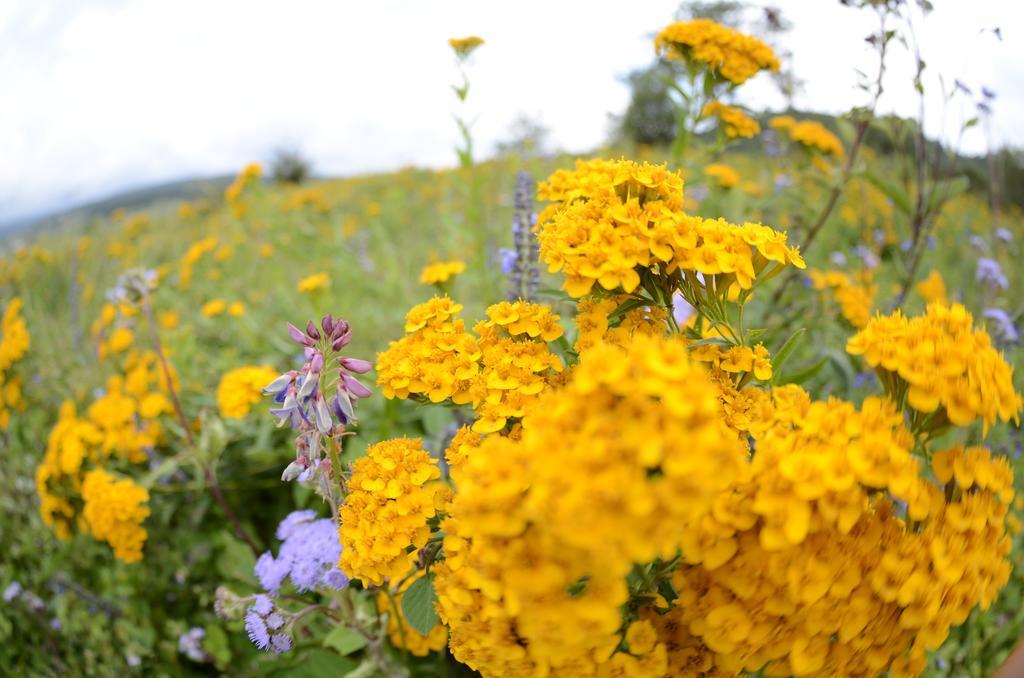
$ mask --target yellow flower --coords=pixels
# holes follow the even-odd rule
[[[448,41],[449,46],[453,48],[457,56],[460,60],[468,57],[475,49],[484,44],[484,40],[477,36],[469,36],[461,38],[450,38]]]
[[[760,126],[758,122],[746,114],[742,109],[714,100],[706,104],[701,112],[702,117],[717,117],[722,123],[725,135],[729,138],[752,138],[760,132]]]
[[[158,321],[161,327],[168,330],[176,328],[179,324],[180,321],[178,313],[174,311],[164,311],[159,313],[158,317]]]
[[[245,303],[235,301],[228,305],[227,310],[228,314],[233,317],[240,317],[244,315],[246,310]]]
[[[424,284],[435,284],[444,283],[465,270],[466,266],[464,262],[457,260],[443,262],[437,262],[430,264],[423,268],[420,278],[420,282]]]
[[[715,180],[719,188],[732,189],[740,183],[740,176],[734,169],[727,165],[719,163],[715,163],[704,166],[704,174],[710,178]]]
[[[476,339],[465,330],[465,324],[457,315],[463,307],[446,297],[436,297],[411,309],[406,317],[406,336],[397,341],[391,342],[387,350],[378,354],[376,363],[377,381],[387,399],[420,396],[437,403],[450,399],[457,404],[470,403],[472,380],[479,371],[480,347]]]
[[[370,445],[366,455],[354,462],[345,500],[340,510],[340,536],[342,549],[339,566],[348,576],[369,585],[381,585],[388,581],[396,583],[412,570],[417,551],[425,545],[430,533],[427,521],[435,515],[435,496],[441,487],[433,481],[440,477],[440,470],[423,448],[421,440],[401,438]]]
[[[215,317],[224,313],[227,307],[227,305],[225,301],[221,299],[214,299],[204,304],[200,310],[201,314],[205,317]]]
[[[95,469],[86,473],[82,486],[82,497],[85,503],[82,514],[86,526],[93,536],[110,544],[117,558],[127,563],[134,563],[142,559],[142,549],[147,537],[147,531],[140,525],[151,513],[145,505],[149,498],[147,490],[128,479],[117,480],[102,469]]]
[[[915,288],[918,293],[927,304],[935,303],[948,304],[947,298],[946,287],[940,272],[937,270],[932,270],[928,277],[917,284]]]
[[[872,275],[870,271],[864,271],[858,276],[861,280],[856,280],[854,276],[840,271],[830,271],[826,272],[810,271],[809,275],[815,289],[825,290],[830,289],[840,307],[842,316],[855,328],[859,329],[865,327],[869,321],[875,295],[877,294],[877,286],[872,283]]]
[[[325,289],[330,283],[330,278],[326,272],[319,272],[301,279],[297,285],[298,292],[310,293]]]
[[[219,411],[222,417],[226,418],[241,419],[248,415],[253,405],[259,403],[262,398],[262,389],[278,376],[277,371],[268,366],[246,366],[231,370],[223,375],[218,386],[216,395]]]
[[[946,425],[966,426],[978,419],[982,420],[985,433],[997,419],[1019,421],[1019,413],[1024,402],[1014,388],[1011,367],[994,347],[986,330],[972,327],[973,317],[962,305],[930,304],[925,315],[907,319],[899,310],[888,316],[875,318],[847,342],[847,351],[854,355],[862,355],[867,363],[875,368],[890,395],[897,398],[905,391],[907,405],[912,408],[913,426],[918,430],[940,429]]]
[[[728,222],[689,216],[682,212],[683,188],[681,176],[662,167],[623,161],[588,161],[578,161],[574,171],[558,170],[537,188],[541,199],[556,201],[539,214],[536,230],[540,246],[540,256],[551,272],[561,271],[565,276],[564,288],[573,297],[585,296],[597,282],[603,289],[633,292],[641,282],[640,269],[657,267],[670,274],[679,269],[702,273],[710,289],[724,295],[733,284],[749,290],[755,277],[770,263],[805,267],[797,249],[786,246],[786,236],[760,224],[733,225]],[[705,285],[694,277],[692,285]],[[721,274],[722,280],[706,280]]]
[[[662,30],[655,39],[655,47],[659,54],[670,60],[696,62],[704,65],[714,74],[738,86],[762,70],[778,71],[780,64],[771,47],[757,38],[737,32],[708,19],[696,19],[691,21],[673,23]]]
[[[486,675],[536,675],[542,667],[553,675],[614,675],[661,676],[667,673],[667,651],[647,621],[626,630],[630,655],[615,652],[621,641],[621,608],[630,595],[625,581],[634,564],[675,556],[685,533],[711,511],[714,494],[728,487],[743,464],[744,449],[718,418],[719,405],[703,368],[688,359],[684,341],[636,334],[626,348],[601,343],[586,351],[564,387],[544,392],[524,418],[517,438],[491,435],[472,445],[462,434],[454,476],[457,488],[443,526],[445,560],[436,567],[437,611],[450,628],[450,648],[456,658]],[[510,309],[496,309],[491,322],[512,322]]]
[[[21,314],[23,302],[20,297],[14,297],[6,306],[0,324],[0,372],[4,371],[25,355],[30,345],[30,336],[24,319]]]
[[[827,156],[842,158],[845,154],[842,143],[837,136],[819,122],[810,120],[796,121],[787,115],[774,118],[769,122],[772,128],[786,131],[790,140],[801,145],[810,150],[817,151]]]

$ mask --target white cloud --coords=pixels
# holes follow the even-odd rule
[[[352,2],[305,0],[285,4],[247,0],[201,0],[71,3],[54,0],[14,0],[0,7],[0,220],[68,201],[98,196],[122,188],[190,175],[227,173],[283,144],[299,145],[323,173],[344,173],[385,169],[411,163],[437,165],[454,162],[453,83],[458,77],[446,38],[475,32],[487,40],[471,67],[471,108],[480,115],[474,129],[484,149],[500,139],[520,112],[539,116],[560,146],[579,151],[597,145],[605,136],[608,113],[622,111],[629,95],[618,77],[652,60],[651,35],[672,17],[677,0],[649,0],[628,5],[590,0],[484,2],[465,0]],[[930,72],[941,71],[976,88],[984,83],[997,91],[995,126],[999,140],[1022,144],[1024,131],[1014,122],[1024,110],[1024,93],[1019,89],[1024,62],[1011,30],[1024,12],[1013,3],[977,0],[970,3],[941,3],[922,31]],[[854,84],[854,68],[871,69],[873,56],[862,38],[873,28],[869,14],[819,0],[776,1],[795,25],[787,41],[797,74],[808,83],[798,105],[840,113],[861,100]],[[909,114],[915,111],[907,58],[894,62],[883,108]],[[742,99],[755,106],[778,106],[782,102],[767,81],[752,82]],[[975,152],[985,147],[980,130],[973,130],[964,145]],[[1005,29],[1002,43],[977,31],[997,24]]]

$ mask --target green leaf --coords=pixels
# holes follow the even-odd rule
[[[433,584],[434,573],[427,573],[426,575],[414,581],[402,595],[401,608],[402,613],[410,627],[422,635],[427,636],[439,621],[435,606],[437,599]]]
[[[452,413],[448,409],[436,407],[424,407],[420,409],[421,423],[427,435],[432,438],[439,438],[444,435],[448,427],[453,421]]]
[[[342,626],[334,629],[324,638],[324,646],[336,650],[340,655],[345,656],[364,648],[367,644],[367,639],[361,634],[350,628]]]
[[[708,337],[692,342],[688,346],[691,348],[712,344],[721,346],[726,348],[734,346],[734,343],[726,339],[718,337]]]
[[[905,215],[909,216],[911,213],[911,206],[909,197],[903,189],[894,183],[884,179],[872,171],[866,171],[863,176],[872,184],[890,198],[898,209]]]
[[[970,186],[969,180],[964,174],[950,179],[943,184],[936,185],[930,194],[928,207],[929,213],[935,211],[943,204],[967,191]]]
[[[213,657],[216,665],[220,668],[225,668],[230,665],[231,655],[230,646],[228,636],[221,626],[217,624],[210,624],[204,627],[206,632],[202,642],[202,647],[209,655]]]
[[[806,333],[806,328],[799,328],[788,338],[776,354],[772,362],[773,373],[776,377],[780,374],[781,369]]]
[[[782,375],[778,380],[777,384],[780,385],[790,384],[790,383],[799,385],[804,383],[815,375],[823,368],[827,361],[827,358],[823,357],[811,365],[798,371]]]
[[[352,660],[322,649],[313,649],[302,655],[297,663],[284,669],[270,674],[278,677],[299,678],[309,676],[343,676],[356,669],[359,665]]]
[[[218,573],[223,578],[234,581],[251,583],[255,581],[254,572],[255,558],[252,552],[246,545],[231,534],[224,533],[221,538],[221,548],[216,560],[215,566]]]

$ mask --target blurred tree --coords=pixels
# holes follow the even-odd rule
[[[539,119],[524,113],[520,113],[511,124],[508,131],[508,139],[497,143],[497,153],[502,156],[518,155],[524,158],[534,157],[542,155],[549,151],[548,146],[550,131]]]
[[[301,184],[312,176],[312,162],[297,149],[293,148],[281,148],[276,151],[271,164],[271,176],[276,183],[288,183]]]

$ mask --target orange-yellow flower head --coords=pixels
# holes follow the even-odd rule
[[[1011,367],[993,346],[989,335],[984,329],[974,328],[972,315],[961,305],[931,304],[923,316],[907,318],[898,310],[891,315],[875,317],[847,343],[847,352],[862,355],[867,363],[875,368],[891,396],[900,399],[904,396],[909,407],[924,415],[933,415],[921,423],[925,430],[939,429],[946,425],[965,426],[980,418],[986,430],[998,419],[1018,421],[1023,399],[1014,389]]]
[[[771,47],[759,39],[723,26],[709,19],[695,19],[690,21],[673,23],[662,30],[655,39],[655,48],[660,55],[670,60],[697,62],[704,65],[715,75],[736,85],[742,84],[762,70],[778,71],[780,64]]]

